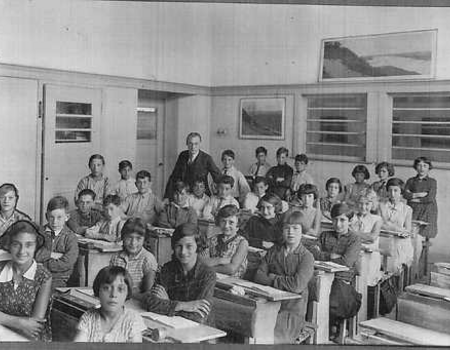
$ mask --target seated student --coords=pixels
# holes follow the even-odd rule
[[[412,226],[412,209],[403,200],[404,183],[401,179],[393,178],[387,182],[388,196],[388,200],[386,201],[380,202],[379,209],[383,221],[381,229],[389,231],[410,233]],[[403,264],[410,265],[413,259],[414,253],[412,242],[410,237],[407,238],[394,240],[394,246],[391,247],[391,256],[388,260],[387,270],[391,272],[397,272],[401,269]]]
[[[296,155],[294,165],[295,170],[290,185],[291,193],[297,192],[302,184],[314,184],[314,181],[311,175],[307,173],[307,169],[309,160],[306,154],[300,154]]]
[[[174,253],[171,261],[165,264],[161,269],[157,276],[152,292],[147,294],[144,303],[145,307],[150,311],[170,316],[179,315],[197,322],[204,323],[211,322],[212,318],[210,313],[216,280],[216,275],[214,271],[202,263],[198,257],[198,251],[202,249],[202,245],[198,227],[188,223],[178,226],[175,230],[171,238],[171,245]]]
[[[77,334],[74,340],[76,342],[94,342],[117,343],[137,343],[142,342],[142,332],[147,329],[139,313],[124,306],[126,300],[132,298],[132,281],[130,275],[123,267],[117,266],[108,266],[101,269],[94,280],[93,285],[94,296],[100,300],[100,308],[93,308],[84,313],[80,319],[77,328]]]
[[[281,199],[276,194],[268,193],[259,200],[258,207],[258,211],[257,215],[250,217],[244,226],[242,230],[244,236],[248,241],[251,246],[268,249],[272,247],[275,243],[279,243],[281,240],[281,226],[280,219]]]
[[[220,227],[221,233],[213,237],[209,243],[209,249],[206,250],[206,256],[201,257],[202,262],[212,268],[217,272],[241,278],[247,270],[247,264],[248,242],[238,231],[238,221],[239,209],[233,205],[226,205],[219,210],[216,216],[216,225]]]
[[[200,179],[196,179],[193,186],[192,190],[192,194],[189,195],[188,200],[189,206],[194,209],[199,219],[203,216],[203,211],[210,198],[205,192],[206,190],[206,186],[204,182]]]
[[[91,227],[95,225],[103,219],[102,212],[94,208],[95,192],[89,189],[84,189],[78,193],[78,199],[76,203],[78,208],[70,213],[70,217],[67,222],[67,226],[73,231],[78,234],[83,235],[86,233],[86,229]]]
[[[326,187],[327,195],[324,197],[320,198],[320,207],[323,217],[331,221],[331,210],[332,206],[341,202],[339,196],[342,191],[342,186],[341,181],[337,178],[329,178],[326,183]]]
[[[359,197],[357,204],[357,211],[350,223],[350,229],[361,238],[362,247],[371,251],[365,278],[369,286],[375,286],[381,278],[381,256],[379,250],[379,236],[382,223],[382,220],[380,216],[372,214],[371,211],[378,202],[376,193],[372,189],[368,189]]]
[[[15,222],[22,220],[31,220],[28,215],[18,210],[17,207],[19,196],[18,190],[14,184],[5,183],[0,186],[0,238],[8,228]],[[0,248],[0,256],[3,259],[9,259],[9,254],[4,250]]]
[[[395,170],[393,164],[386,162],[381,162],[376,165],[375,172],[378,176],[379,180],[374,182],[372,185],[373,190],[377,193],[378,198],[382,201],[388,199],[388,191],[386,186],[389,179],[395,175]]]
[[[232,196],[240,203],[244,202],[245,197],[250,191],[250,187],[244,175],[240,171],[236,169],[234,165],[235,161],[235,155],[234,151],[230,150],[224,150],[222,154],[221,160],[223,165],[222,174],[230,176],[234,179],[234,185],[232,189]]]
[[[323,231],[316,245],[309,247],[315,259],[321,261],[329,261],[349,267],[349,271],[337,272],[335,275],[330,294],[330,326],[337,326],[339,320],[348,318],[354,316],[358,311],[361,304],[361,296],[350,284],[353,280],[356,274],[356,267],[361,247],[361,242],[358,236],[349,229],[350,222],[353,217],[353,212],[349,206],[345,203],[341,203],[333,206],[331,212],[333,223],[333,231]]]
[[[355,179],[355,183],[348,184],[345,188],[345,196],[344,200],[350,207],[354,208],[359,197],[370,185],[365,181],[370,178],[370,174],[366,166],[362,165],[358,165],[353,168],[352,175]]]
[[[301,299],[282,301],[275,326],[274,335],[276,344],[293,344],[300,335],[304,325],[307,308],[308,296],[308,284],[314,273],[314,259],[311,253],[301,244],[302,232],[302,227],[301,223],[303,214],[299,212],[293,212],[287,217],[282,229],[283,240],[282,244],[273,246],[267,253],[261,262],[255,276],[255,282],[271,286],[275,288],[294,293],[301,294]]]
[[[197,215],[194,209],[189,206],[188,195],[188,186],[182,181],[176,181],[174,188],[175,191],[173,200],[169,204],[165,205],[163,210],[160,214],[157,220],[157,226],[160,227],[170,228],[174,228],[184,223],[188,222],[196,225],[198,220]]]
[[[125,223],[121,231],[121,238],[123,242],[123,250],[110,258],[110,266],[120,266],[126,269],[130,274],[132,281],[132,290],[134,299],[143,296],[140,294],[151,290],[154,282],[155,276],[158,266],[156,259],[153,254],[143,247],[146,234],[146,229],[145,225],[140,218],[130,218]]]
[[[245,198],[243,206],[243,209],[248,210],[252,213],[255,213],[257,210],[257,206],[260,200],[266,193],[268,189],[268,183],[266,178],[261,176],[257,176],[253,182],[253,191],[248,193]]]
[[[55,196],[48,203],[46,213],[48,224],[44,226],[45,234],[44,232],[45,241],[43,246],[36,252],[36,261],[42,263],[52,274],[53,279],[52,284],[53,287],[66,287],[66,284],[73,271],[79,252],[77,238],[75,234],[65,225],[69,218],[67,212],[69,204],[66,198],[62,196]]]
[[[300,207],[296,208],[292,208],[291,211],[299,211],[303,214],[302,225],[302,233],[312,236],[319,236],[321,231],[321,212],[319,207],[316,208],[314,205],[316,203],[318,196],[318,191],[316,186],[311,184],[302,184],[298,190],[297,195],[302,203]]]
[[[125,222],[122,216],[123,216],[120,197],[116,195],[109,195],[105,197],[103,202],[105,218],[99,222],[95,226],[88,228],[85,232],[85,236],[88,238],[105,240],[111,242],[117,242],[121,240],[121,235],[120,233]]]
[[[0,236],[15,222],[22,220],[31,220],[29,216],[17,209],[17,205],[19,197],[18,190],[15,185],[9,183],[5,183],[0,186]]]
[[[217,186],[218,188],[218,195],[212,195],[209,201],[205,206],[203,213],[203,218],[209,220],[213,220],[219,209],[224,206],[230,204],[234,205],[239,208],[239,204],[237,200],[232,196],[232,189],[234,185],[234,178],[228,175],[224,175],[219,178]]]
[[[49,324],[46,320],[49,302],[51,295],[51,274],[42,264],[38,264],[34,258],[35,253],[43,244],[44,238],[36,225],[27,221],[21,220],[12,224],[1,238],[1,246],[11,253],[11,261],[0,261],[0,324],[23,334],[30,339],[50,341]]]
[[[88,165],[90,169],[91,173],[80,180],[75,191],[74,202],[76,203],[80,191],[84,189],[90,189],[94,191],[96,195],[95,202],[95,206],[98,210],[102,210],[102,205],[104,197],[111,192],[111,185],[108,177],[104,176],[103,172],[105,164],[105,160],[103,156],[98,154],[93,154],[89,159]]]
[[[271,165],[266,161],[267,155],[267,150],[265,147],[259,146],[261,147],[257,147],[255,151],[256,163],[252,164],[252,165],[249,170],[249,175],[253,177],[253,178],[260,177],[265,177],[267,172],[271,167]]]
[[[135,183],[135,179],[131,175],[132,168],[132,164],[129,160],[124,160],[119,163],[118,168],[121,178],[113,187],[113,193],[120,197],[122,201],[128,196],[134,193],[138,192]]]
[[[293,170],[286,162],[288,155],[289,151],[284,147],[280,147],[276,153],[277,161],[277,165],[273,167],[267,172],[266,176],[269,183],[270,191],[275,193],[280,199],[287,199],[293,174]]]
[[[151,186],[151,174],[147,171],[143,170],[136,173],[136,185],[138,192],[128,196],[122,204],[124,213],[129,217],[138,217],[142,219],[145,224],[154,224],[158,214],[162,211],[163,207],[161,200],[152,193]]]

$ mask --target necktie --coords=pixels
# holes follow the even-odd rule
[[[258,162],[257,166],[254,177],[260,176],[258,174],[261,166]]]
[[[224,175],[230,175],[228,173],[228,169],[224,169]]]

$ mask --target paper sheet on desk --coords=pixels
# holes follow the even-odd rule
[[[77,234],[78,242],[83,243],[91,243],[95,248],[99,249],[104,252],[112,252],[121,251],[122,249],[122,242],[110,242],[94,239],[88,238],[78,235]]]
[[[350,269],[346,266],[337,264],[333,262],[327,261],[316,261],[315,260],[314,265],[316,268],[321,268],[321,269],[333,272],[347,271]]]
[[[177,316],[173,316],[171,317],[151,312],[144,312],[146,313],[141,313],[142,318],[147,318],[151,320],[155,321],[164,325],[171,328],[176,329],[191,328],[199,325],[199,323]]]

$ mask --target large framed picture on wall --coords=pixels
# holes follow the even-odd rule
[[[379,80],[384,79],[428,79],[435,78],[437,30],[416,31],[360,36],[326,39],[322,40],[321,53],[321,60],[319,76],[319,81]]]
[[[286,98],[244,98],[240,100],[239,117],[239,137],[243,139],[268,139],[283,140],[285,137],[285,114]]]

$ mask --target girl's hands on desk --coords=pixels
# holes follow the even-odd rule
[[[330,256],[331,259],[337,259],[342,257],[342,255],[335,253],[331,253]]]
[[[64,255],[61,253],[55,252],[51,252],[50,258],[51,257],[53,259],[58,259],[62,257]]]
[[[168,300],[170,299],[164,287],[160,285],[156,285],[154,286],[153,287],[151,293],[155,296],[161,299]]]
[[[178,302],[177,307],[176,305],[175,311],[180,311],[193,312],[198,313],[201,317],[205,317],[209,314],[210,310],[210,304],[207,300],[201,299],[203,300],[197,300],[185,302]]]

